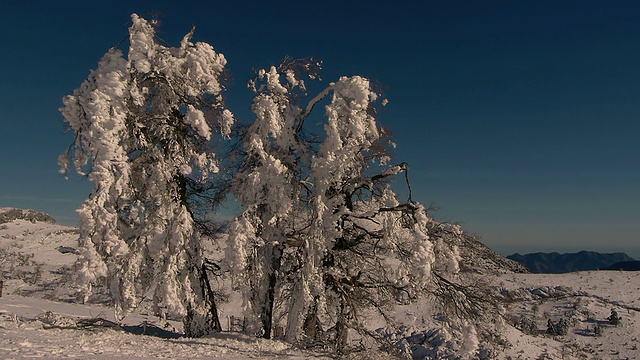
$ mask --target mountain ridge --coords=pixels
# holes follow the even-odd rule
[[[591,251],[581,251],[574,253],[563,253],[553,252],[549,253],[539,252],[526,254],[522,255],[517,253],[507,256],[507,258],[518,262],[525,266],[534,273],[565,273],[577,271],[608,269],[611,265],[622,262],[635,261],[625,253],[620,252],[610,253],[603,253]]]

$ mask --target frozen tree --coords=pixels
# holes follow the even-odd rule
[[[457,285],[445,277],[457,272],[459,257],[454,243],[439,235],[435,227],[443,225],[432,220],[424,207],[412,199],[407,164],[389,165],[389,136],[376,121],[376,103],[379,97],[367,79],[359,76],[341,78],[310,98],[303,77],[316,78],[318,64],[310,61],[292,61],[287,59],[279,66],[259,71],[256,79],[250,83],[256,94],[252,108],[257,118],[244,135],[244,163],[235,180],[235,192],[239,202],[247,210],[231,225],[227,258],[233,270],[241,274],[240,286],[246,294],[245,306],[247,318],[256,320],[251,330],[269,338],[275,322],[285,325],[285,337],[290,341],[316,338],[336,344],[338,352],[345,348],[349,329],[373,336],[362,324],[360,316],[364,310],[376,310],[391,323],[391,305],[415,300],[438,284],[447,289]],[[307,123],[318,104],[324,104],[324,134],[314,134]],[[390,182],[398,177],[408,188],[408,199],[400,200]],[[461,286],[456,288],[455,300],[464,294]]]
[[[109,50],[83,84],[64,100],[64,106],[61,110],[65,120],[76,135],[74,144],[59,159],[64,173],[72,162],[79,174],[86,174],[94,186],[92,193],[79,210],[80,220],[80,276],[88,297],[93,283],[102,278],[107,279],[118,317],[139,305],[141,299],[150,296],[158,314],[182,316],[184,320],[184,331],[187,336],[198,336],[221,330],[214,299],[207,276],[207,263],[200,246],[201,234],[194,220],[193,197],[201,191],[211,175],[217,172],[219,163],[209,145],[213,136],[229,137],[234,117],[225,107],[222,97],[223,87],[222,82],[226,60],[207,43],[191,43],[192,31],[184,37],[179,47],[171,48],[158,44],[153,26],[133,13],[129,36],[130,44],[126,58],[118,48]]]
[[[287,58],[282,64],[258,71],[250,86],[255,94],[251,108],[256,119],[239,133],[242,149],[231,158],[240,158],[238,172],[232,171],[234,196],[245,211],[230,224],[225,261],[234,274],[235,285],[243,291],[247,330],[271,339],[276,325],[284,326],[286,340],[332,342],[340,352],[346,348],[350,330],[376,338],[361,322],[364,311],[376,311],[392,324],[392,307],[430,293],[459,318],[470,318],[479,311],[482,299],[454,280],[459,270],[456,241],[464,236],[459,227],[435,221],[421,204],[413,200],[407,163],[390,164],[390,134],[377,123],[377,107],[382,102],[368,79],[360,76],[342,77],[311,97],[305,81],[318,79],[320,63],[311,59],[294,60]],[[89,297],[92,284],[106,278],[118,316],[139,305],[143,298],[151,298],[158,314],[183,316],[186,336],[198,336],[221,330],[207,272],[210,264],[200,248],[204,229],[197,206],[202,198],[221,202],[225,192],[207,193],[221,163],[211,148],[213,138],[230,138],[234,119],[222,99],[225,58],[206,43],[191,43],[193,29],[175,49],[158,44],[153,27],[134,13],[129,33],[128,55],[111,48],[81,87],[65,98],[62,114],[76,136],[74,144],[59,158],[63,173],[72,165],[95,185],[92,193],[80,209],[80,276]],[[466,351],[471,354],[477,345],[475,328],[466,322],[457,327],[470,337]],[[395,191],[401,185],[409,195],[402,200]]]
[[[410,182],[408,164],[389,165],[389,134],[377,124],[375,102],[378,96],[366,78],[356,76],[348,78],[344,77],[330,87],[332,92],[331,102],[326,106],[325,136],[312,163],[311,180],[315,185],[315,220],[311,235],[322,245],[322,272],[326,291],[318,298],[322,305],[316,307],[324,309],[326,319],[335,319],[332,329],[338,351],[346,346],[347,330],[352,329],[363,335],[377,336],[368,331],[362,323],[365,310],[375,310],[392,325],[394,305],[411,302],[425,296],[432,296],[442,308],[452,303],[465,306],[464,310],[452,315],[452,320],[468,319],[472,312],[481,308],[478,304],[480,297],[470,293],[466,287],[455,282],[459,271],[459,256],[456,239],[464,235],[459,226],[437,222],[429,215],[426,208],[414,200]],[[464,330],[467,344],[476,344],[474,327],[466,326]],[[442,287],[457,290],[444,296],[434,296]],[[404,185],[407,199],[400,199],[395,190]],[[468,325],[464,322],[457,327]]]
[[[293,268],[299,265],[299,246],[308,220],[308,190],[305,181],[308,165],[310,149],[301,132],[304,111],[298,106],[299,97],[305,93],[305,83],[295,77],[302,72],[313,74],[319,64],[312,61],[286,61],[278,68],[272,67],[268,70],[259,70],[257,77],[249,83],[256,93],[252,108],[257,118],[246,131],[244,138],[244,163],[235,178],[235,191],[238,202],[246,209],[241,217],[232,224],[230,233],[227,260],[237,272],[244,274],[246,299],[245,306],[245,316],[261,326],[252,326],[251,330],[267,338],[271,337],[277,294],[280,290],[278,278],[283,264],[290,269],[284,273],[293,274]]]

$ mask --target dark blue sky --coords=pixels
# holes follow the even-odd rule
[[[576,250],[623,251],[640,258],[640,57],[640,3],[633,1],[427,1],[422,3],[393,1],[387,3],[323,1],[233,2],[202,1],[24,2],[0,4],[0,39],[4,49],[0,61],[0,206],[32,208],[48,212],[65,224],[76,224],[75,210],[92,189],[89,183],[76,175],[65,181],[57,172],[56,158],[72,141],[58,112],[62,97],[80,85],[104,53],[126,36],[132,11],[146,18],[159,14],[161,39],[174,46],[196,24],[195,40],[208,42],[227,57],[232,75],[229,106],[244,122],[250,121],[248,109],[252,97],[244,85],[252,75],[252,69],[278,63],[286,54],[295,57],[313,56],[324,60],[324,80],[331,81],[342,75],[360,74],[380,82],[389,101],[379,120],[393,131],[397,143],[396,160],[410,163],[415,199],[441,207],[435,217],[462,223],[466,230],[480,235],[483,242],[502,253],[539,251],[572,251]]]

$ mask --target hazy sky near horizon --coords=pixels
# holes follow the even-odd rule
[[[227,1],[146,1],[78,2],[21,1],[0,3],[0,38],[4,49],[0,61],[0,207],[32,208],[50,213],[61,223],[76,225],[75,211],[92,189],[89,182],[76,175],[67,180],[57,173],[57,157],[72,141],[58,110],[62,97],[77,88],[106,51],[126,37],[131,13],[160,19],[159,36],[172,47],[195,25],[194,41],[206,41],[226,56],[232,77],[228,94],[230,108],[242,122],[249,122],[251,95],[245,85],[255,69],[279,63],[285,55],[300,57],[314,56],[324,61],[323,79],[326,83],[344,75],[362,75],[380,82],[389,101],[378,120],[393,131],[397,145],[395,160],[409,163],[415,200],[441,207],[435,217],[461,223],[467,231],[480,235],[482,242],[503,253],[539,251],[571,251],[578,250],[623,251],[640,258],[640,3],[633,1],[426,1],[353,2],[345,1]]]

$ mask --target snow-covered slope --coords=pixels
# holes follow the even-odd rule
[[[45,213],[32,210],[28,210],[12,208],[0,208],[0,224],[10,222],[16,220],[24,220],[29,221],[33,223],[38,222],[42,222],[51,224],[55,224],[56,222],[50,215]]]
[[[115,323],[112,309],[102,303],[82,304],[76,301],[73,277],[77,229],[59,225],[42,214],[14,209],[0,209],[0,274],[4,282],[3,294],[0,298],[0,358],[52,357],[57,358],[216,358],[227,359],[270,358],[303,359],[332,357],[321,350],[309,352],[279,341],[259,339],[228,330],[235,330],[231,315],[238,320],[242,313],[237,295],[229,289],[226,281],[216,281],[221,318],[225,332],[211,337],[187,339],[180,336],[181,323],[173,320],[162,322],[144,307],[128,315],[119,325]],[[519,273],[519,268],[472,239],[467,243],[458,245],[464,259],[463,270],[490,286],[505,310],[503,319],[495,319],[499,333],[481,335],[481,350],[472,358],[504,359],[640,359],[640,278],[636,272],[598,271],[553,275]],[[397,328],[381,329],[377,332],[418,360],[431,355],[441,359],[454,359],[452,353],[465,345],[449,341],[447,330],[437,329],[442,320],[428,300],[424,299],[415,304],[396,307]],[[562,319],[567,323],[566,335],[547,335],[548,320],[557,325]],[[373,314],[362,322],[374,332],[380,322]],[[608,323],[612,309],[623,319],[617,327]],[[360,358],[390,358],[388,354],[372,352],[374,348]],[[157,336],[141,336],[142,332]]]
[[[507,308],[507,321],[510,325],[504,330],[510,346],[505,349],[499,358],[529,359],[640,359],[639,343],[640,335],[640,278],[636,272],[607,271],[589,271],[555,275],[530,274],[518,274],[504,275],[497,279],[503,287]],[[566,335],[554,335],[546,334],[549,320],[555,325],[564,320],[568,326]],[[618,313],[622,319],[618,326],[609,323],[612,310]]]
[[[461,239],[461,243],[457,244],[460,250],[461,259],[461,270],[467,272],[472,272],[480,274],[490,274],[495,275],[509,273],[529,273],[530,271],[523,265],[515,261],[502,256],[490,249],[475,238],[471,236],[466,235]]]
[[[205,358],[236,359],[259,358],[281,358],[292,359],[329,358],[320,353],[312,353],[297,349],[286,343],[261,339],[233,332],[205,338],[189,339],[181,337],[181,322],[169,320],[163,323],[144,308],[130,314],[118,325],[115,321],[113,309],[103,304],[82,304],[76,300],[73,278],[78,232],[76,228],[59,225],[48,215],[31,210],[0,208],[0,278],[3,282],[2,296],[0,300],[0,359],[12,359],[42,357],[52,358],[135,359],[171,358],[178,359]],[[229,315],[241,313],[237,303],[227,302],[221,306],[224,329],[228,329]],[[158,336],[141,336],[142,332]]]
[[[73,273],[73,265],[76,259],[75,248],[77,244],[78,233],[76,228],[56,224],[54,220],[49,215],[31,210],[24,210],[8,208],[0,208],[0,275],[4,281],[4,293],[11,293],[48,298],[63,301],[71,300],[75,292],[72,288],[71,278]]]
[[[330,359],[322,354],[303,351],[283,342],[260,339],[237,333],[225,333],[210,337],[194,339],[184,338],[169,329],[157,326],[152,320],[140,315],[127,317],[125,325],[119,326],[113,322],[112,311],[102,306],[55,302],[42,299],[12,295],[0,297],[0,359],[43,358],[67,359],[71,358],[94,359],[156,359],[160,358],[181,359],[247,359],[265,358],[298,360],[299,359]],[[154,336],[139,335],[144,334],[158,334]]]

